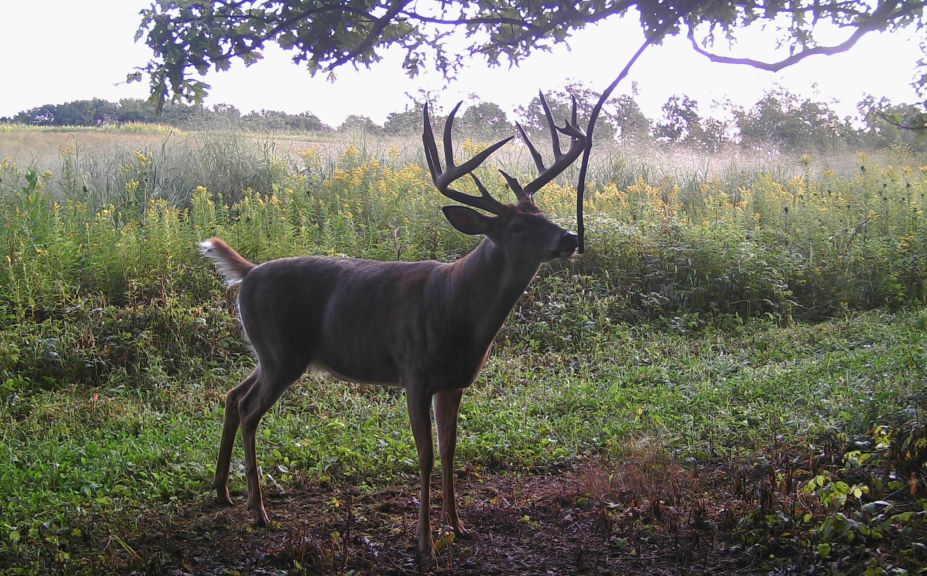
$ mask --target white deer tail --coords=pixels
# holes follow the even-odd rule
[[[239,284],[255,265],[244,258],[222,240],[216,237],[199,243],[199,248],[202,255],[212,260],[221,276],[225,279],[226,283],[229,287]]]

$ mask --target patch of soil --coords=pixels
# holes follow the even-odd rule
[[[684,502],[700,503],[701,496],[682,487],[700,484],[681,481],[682,469],[668,470],[649,461],[650,471],[629,467],[617,475],[598,465],[564,471],[551,470],[534,475],[514,474],[483,475],[465,471],[457,481],[459,506],[469,536],[457,539],[443,526],[436,535],[437,558],[419,565],[414,551],[417,481],[365,495],[352,488],[333,488],[310,484],[288,487],[285,492],[268,485],[265,502],[274,522],[269,529],[253,529],[241,495],[236,506],[228,508],[209,503],[187,509],[176,515],[146,519],[144,534],[127,542],[134,555],[124,567],[151,573],[225,574],[231,571],[255,574],[271,574],[303,571],[314,573],[412,574],[422,572],[469,574],[676,573],[682,566],[691,569],[726,568],[730,563],[720,561],[726,549],[718,540],[715,527]],[[440,509],[440,489],[436,487],[433,515]]]
[[[643,451],[615,467],[590,461],[568,469],[549,469],[528,473],[494,473],[465,469],[458,474],[458,507],[469,535],[455,539],[448,528],[435,524],[436,558],[419,563],[414,552],[417,480],[372,492],[308,482],[295,482],[283,487],[265,481],[265,502],[273,523],[266,529],[253,529],[241,493],[233,507],[221,507],[210,501],[171,514],[140,519],[141,531],[105,551],[105,570],[135,574],[411,574],[427,573],[469,575],[506,574],[776,574],[863,573],[868,559],[892,556],[900,547],[889,533],[882,540],[847,549],[844,557],[823,559],[814,543],[814,521],[802,530],[788,519],[814,509],[814,502],[801,503],[801,488],[823,463],[805,455],[777,452],[773,460],[740,465],[684,466],[671,458]],[[433,487],[432,519],[437,520],[440,504],[440,485]]]

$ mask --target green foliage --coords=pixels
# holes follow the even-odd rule
[[[697,102],[685,95],[674,95],[669,98],[662,108],[665,120],[655,126],[654,137],[672,143],[679,143],[687,140],[692,141],[697,139],[701,118],[697,111]]]
[[[382,259],[443,258],[466,251],[473,242],[449,231],[435,207],[442,202],[421,166],[400,160],[398,153],[383,158],[351,145],[332,161],[310,149],[299,158],[301,166],[274,154],[271,145],[250,146],[229,136],[198,139],[199,148],[183,154],[139,152],[124,158],[97,190],[95,178],[76,157],[65,157],[60,178],[3,160],[0,243],[6,250],[0,271],[0,311],[17,321],[48,318],[77,301],[131,302],[134,294],[205,293],[209,285],[195,250],[196,241],[218,233],[255,261],[297,253],[339,254]],[[538,295],[551,294],[582,310],[593,297],[598,315],[615,320],[641,320],[698,314],[770,315],[779,320],[826,317],[849,309],[898,308],[927,299],[927,229],[922,222],[927,203],[927,174],[922,166],[875,166],[862,154],[852,175],[811,171],[812,158],[805,158],[804,174],[786,179],[763,170],[729,179],[706,176],[693,181],[662,176],[656,181],[606,170],[604,177],[628,184],[599,183],[588,201],[590,252],[569,265],[568,280],[551,268],[538,285]],[[571,188],[552,184],[541,201],[549,212],[569,224],[573,201]],[[551,313],[543,300],[539,306],[527,300],[517,312],[541,322]],[[581,281],[587,284],[580,292],[570,283]],[[185,185],[195,193],[183,195]]]
[[[83,126],[99,126],[112,124],[157,123],[184,129],[217,129],[237,127],[253,131],[298,131],[325,132],[330,130],[318,117],[309,112],[290,114],[284,112],[263,110],[242,115],[236,107],[228,104],[218,104],[209,109],[201,105],[170,104],[159,110],[150,102],[138,99],[123,99],[118,102],[111,102],[100,99],[72,101],[60,104],[47,104],[18,113],[10,119],[0,119],[0,122],[9,122],[34,126],[64,127]]]
[[[768,92],[748,111],[736,110],[735,115],[742,144],[749,146],[771,145],[781,150],[826,150],[835,148],[839,143],[844,142],[853,131],[848,119],[841,121],[826,103],[816,102],[781,89]]]
[[[510,317],[486,369],[465,397],[461,418],[460,459],[478,467],[520,469],[561,464],[589,454],[618,459],[635,439],[648,438],[697,459],[736,458],[782,439],[802,441],[836,430],[851,437],[872,433],[874,447],[846,457],[862,465],[886,458],[900,474],[921,468],[925,454],[922,422],[906,415],[925,378],[924,286],[927,239],[923,224],[927,175],[921,167],[880,166],[861,156],[850,175],[811,172],[787,180],[764,170],[733,178],[686,180],[628,167],[601,172],[630,175],[626,185],[600,180],[589,200],[590,251],[579,259],[546,267]],[[352,145],[329,157],[313,149],[283,158],[204,140],[182,157],[144,151],[119,157],[102,190],[85,171],[94,162],[65,162],[61,175],[0,161],[0,489],[6,497],[0,516],[0,569],[95,571],[101,561],[89,543],[117,542],[122,527],[147,510],[187,506],[208,492],[225,390],[245,376],[252,362],[233,313],[233,299],[196,251],[197,241],[218,234],[254,261],[305,253],[392,259],[452,258],[472,248],[473,240],[452,231],[436,208],[443,203],[421,164],[404,160],[398,150],[376,152]],[[395,389],[363,388],[312,376],[292,390],[261,426],[261,464],[280,483],[308,476],[388,483],[417,468],[402,397]],[[878,485],[830,471],[804,495],[826,509],[835,533],[861,532],[838,517],[880,493]],[[228,181],[222,192],[200,185],[166,199],[163,175],[183,173],[191,165],[202,167],[202,181]],[[551,217],[569,225],[574,201],[573,189],[553,183],[538,198]],[[846,537],[827,539],[818,516],[820,555],[836,554]],[[263,173],[260,189],[242,185],[245,172]],[[499,190],[504,183],[487,169],[484,182]],[[241,468],[233,469],[233,486],[243,487]],[[804,318],[827,320],[816,324],[795,323]]]
[[[891,146],[918,151],[927,150],[927,112],[915,105],[893,103],[884,97],[877,100],[872,95],[868,95],[858,103],[857,108],[865,126],[864,133],[867,140],[878,146],[884,147]]]
[[[903,408],[927,373],[908,359],[923,350],[926,335],[913,327],[909,314],[896,317],[872,313],[811,326],[780,327],[761,321],[732,330],[703,329],[693,334],[645,326],[613,325],[568,352],[545,352],[507,341],[497,349],[479,381],[466,393],[461,418],[458,458],[476,468],[517,469],[563,464],[587,454],[620,459],[640,437],[676,449],[680,457],[714,461],[739,458],[778,442],[801,442],[836,429],[863,436],[870,423]],[[101,562],[82,543],[112,541],[142,510],[184,508],[208,495],[225,390],[247,373],[249,360],[243,350],[224,358],[235,332],[230,324],[224,326],[225,339],[213,340],[213,351],[167,349],[174,334],[153,331],[147,342],[147,364],[132,356],[108,358],[109,371],[92,389],[81,383],[39,386],[22,376],[0,382],[4,399],[0,404],[4,458],[0,460],[0,486],[7,494],[0,522],[0,568],[34,563],[61,569],[69,564],[57,555],[64,552]],[[280,483],[305,477],[372,483],[389,482],[416,471],[415,454],[401,393],[394,389],[361,387],[312,376],[293,388],[261,425],[262,469]],[[836,520],[858,502],[853,483],[833,474],[807,495],[821,500]],[[243,471],[238,463],[233,468],[233,489],[244,489]],[[183,316],[190,308],[178,303],[159,304]],[[186,369],[175,373],[166,367],[168,363],[188,362]],[[229,314],[217,301],[215,312]]]
[[[271,42],[292,53],[294,62],[307,65],[310,71],[330,73],[344,64],[369,66],[379,61],[387,50],[397,50],[404,55],[402,67],[411,77],[426,69],[438,70],[449,78],[474,57],[492,66],[516,64],[532,54],[567,41],[575,31],[610,18],[617,19],[636,12],[643,33],[654,44],[687,28],[694,48],[702,52],[716,40],[732,41],[757,29],[770,27],[779,32],[778,45],[790,55],[779,67],[794,63],[811,54],[839,52],[853,45],[831,47],[818,38],[823,28],[840,28],[856,38],[873,31],[925,28],[923,3],[916,2],[810,1],[761,4],[746,0],[722,2],[612,2],[604,0],[560,2],[555,10],[546,4],[528,0],[453,2],[430,4],[352,0],[330,3],[302,0],[283,2],[184,1],[160,0],[142,12],[137,39],[144,38],[155,57],[128,77],[137,82],[147,75],[153,99],[161,103],[173,98],[201,102],[210,86],[191,74],[203,76],[210,70],[227,70],[236,58],[249,65],[262,57],[265,44]],[[741,64],[763,65],[754,61],[738,60]],[[917,78],[916,84],[924,86],[925,78]]]
[[[926,407],[923,391],[913,391],[912,395],[893,410],[867,416],[876,424],[863,431],[841,430],[824,435],[813,445],[807,463],[801,463],[777,453],[768,480],[760,483],[761,503],[759,509],[739,521],[744,542],[751,546],[750,551],[767,571],[794,565],[791,557],[803,552],[811,554],[802,563],[829,566],[840,573],[879,574],[923,572],[926,499],[920,474],[927,459],[927,430],[921,418],[912,416]],[[895,553],[884,555],[887,545]]]

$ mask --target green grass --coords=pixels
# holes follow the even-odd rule
[[[829,432],[862,435],[911,403],[927,378],[925,314],[872,312],[812,325],[781,327],[758,321],[732,329],[706,328],[693,333],[620,324],[567,352],[527,352],[506,346],[496,352],[478,382],[466,393],[461,415],[459,462],[489,469],[521,470],[559,464],[594,455],[616,460],[641,442],[703,461],[734,460],[777,443],[806,442]],[[29,562],[38,551],[69,550],[90,533],[101,541],[118,534],[138,511],[189,504],[207,497],[220,429],[223,391],[248,373],[244,361],[227,368],[214,366],[196,375],[147,374],[148,385],[140,389],[134,378],[114,378],[106,388],[26,389],[23,384],[8,380],[1,409],[3,458],[0,462],[0,487],[5,495],[0,548],[8,558]],[[300,475],[378,486],[417,471],[402,395],[391,389],[354,386],[312,376],[293,387],[261,424],[259,445],[262,468],[279,482]],[[239,448],[233,466],[233,488],[245,489]]]

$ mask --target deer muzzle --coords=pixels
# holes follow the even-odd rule
[[[578,245],[578,238],[575,233],[568,231],[564,231],[560,238],[556,256],[563,257],[569,257],[574,253]]]

